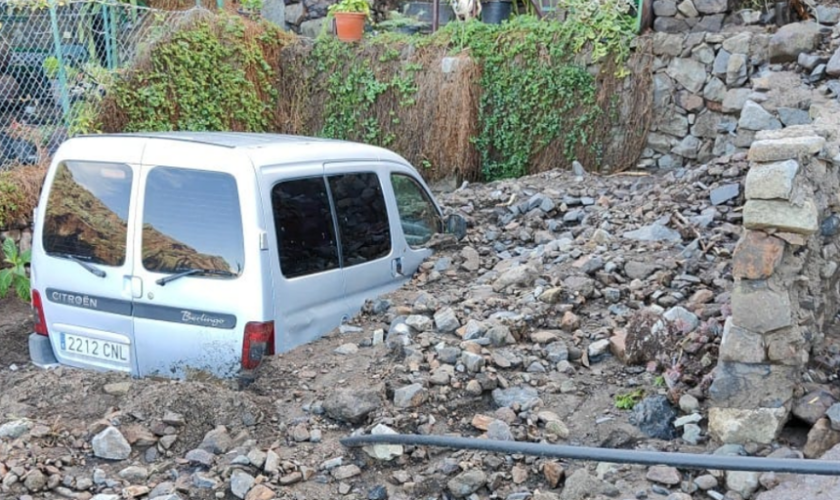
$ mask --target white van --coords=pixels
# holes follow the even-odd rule
[[[44,367],[62,364],[85,368],[126,371],[137,377],[156,376],[179,378],[204,373],[223,378],[252,374],[264,355],[285,351],[324,335],[357,312],[366,301],[405,283],[430,253],[425,243],[446,227],[440,209],[420,175],[405,159],[385,149],[349,142],[270,134],[176,132],[85,136],[63,142],[52,160],[34,217],[31,277],[35,331],[28,340],[33,364]]]

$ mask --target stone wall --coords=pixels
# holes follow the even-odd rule
[[[802,86],[800,75],[793,70],[778,74],[785,64],[799,62],[799,71],[826,71],[823,59],[809,54],[826,42],[825,28],[813,22],[789,24],[773,33],[768,33],[764,27],[733,26],[721,32],[657,33],[651,35],[655,57],[654,74],[653,125],[639,167],[669,169],[704,164],[714,158],[748,151],[757,131],[811,123],[809,112],[812,102],[808,96],[795,95],[788,92]],[[816,75],[811,78],[817,82],[822,76]]]
[[[0,228],[0,244],[10,237],[16,244],[21,251],[25,251],[31,249],[32,243],[32,233],[31,228],[27,227],[22,228],[4,229]]]
[[[840,282],[837,259],[840,254],[840,221],[835,214],[840,210],[840,152],[836,140],[839,127],[825,126],[820,119],[813,124],[757,132],[749,152],[750,168],[745,182],[744,231],[733,256],[732,272],[735,284],[732,294],[732,314],[725,324],[714,381],[709,391],[713,408],[710,412],[710,433],[724,443],[769,443],[776,439],[790,415],[792,404],[813,348],[821,343],[825,330],[838,314],[838,286]],[[830,107],[830,113],[840,113],[837,105]]]

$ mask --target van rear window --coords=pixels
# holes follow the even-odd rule
[[[233,176],[225,173],[166,167],[155,167],[147,177],[143,214],[142,259],[144,268],[152,272],[173,273],[194,269],[204,270],[206,276],[231,277],[240,275],[244,266],[244,247],[242,219],[236,181]]]
[[[126,164],[67,161],[59,164],[52,182],[45,212],[43,242],[46,254],[56,256],[71,256],[97,264],[111,266],[122,266],[125,262],[127,239],[127,222],[132,184],[132,169]]]

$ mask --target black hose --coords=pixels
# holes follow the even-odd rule
[[[364,435],[348,437],[340,440],[341,444],[347,447],[355,447],[371,444],[407,445],[479,450],[509,454],[519,454],[566,459],[575,459],[614,463],[624,463],[648,465],[667,465],[680,468],[743,471],[811,474],[817,475],[840,476],[840,461],[805,460],[734,456],[710,455],[584,447],[457,437],[420,435],[383,434],[385,435]]]

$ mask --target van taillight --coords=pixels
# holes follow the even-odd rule
[[[49,334],[45,317],[41,298],[39,292],[33,289],[31,294],[32,298],[32,307],[34,319],[34,329],[35,333],[46,336],[50,335]]]
[[[242,369],[251,370],[259,366],[263,356],[269,356],[274,354],[274,321],[268,322],[250,322],[245,325],[242,355]]]

